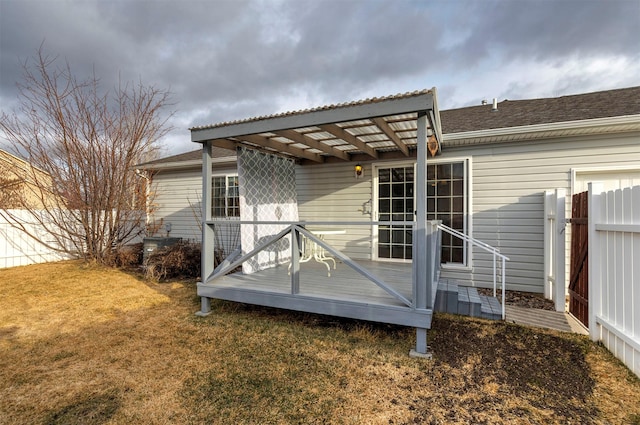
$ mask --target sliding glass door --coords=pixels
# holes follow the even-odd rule
[[[395,167],[385,167],[377,168],[377,220],[381,222],[398,222],[406,221],[410,222],[414,220],[414,165]],[[390,223],[377,226],[377,259],[412,260],[412,225],[398,225]]]
[[[414,182],[415,172],[415,164],[404,164],[376,167],[374,188],[375,196],[375,220],[383,222],[374,228],[374,234],[377,238],[374,244],[374,258],[381,260],[390,260],[407,261],[412,259],[412,226],[406,225],[392,224],[392,222],[412,222],[415,218]],[[468,233],[467,224],[467,212],[469,204],[467,198],[467,185],[468,161],[463,159],[447,162],[436,160],[427,163],[427,220],[441,220],[444,224],[464,233]],[[443,232],[441,262],[454,265],[467,265],[467,248],[461,239]]]

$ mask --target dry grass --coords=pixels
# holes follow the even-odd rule
[[[145,282],[124,273],[70,262],[0,270],[3,293],[0,304],[0,424],[34,424],[305,423],[370,424],[409,423],[522,423],[640,423],[640,382],[603,348],[583,337],[485,321],[438,316],[429,335],[434,352],[434,361],[413,360],[406,355],[414,342],[412,329],[292,313],[231,303],[214,302],[214,313],[203,320],[192,315],[198,308],[194,284],[181,282],[158,284]]]

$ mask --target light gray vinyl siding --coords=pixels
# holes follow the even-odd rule
[[[637,165],[640,160],[640,136],[636,133],[623,136],[593,136],[532,142],[523,141],[500,144],[469,147],[443,147],[443,153],[440,159],[466,157],[472,157],[472,232],[474,237],[500,249],[501,253],[512,259],[507,264],[507,285],[509,289],[543,293],[544,277],[544,191],[548,189],[564,188],[571,194],[571,172],[572,168],[596,167],[614,167],[626,165]],[[471,270],[443,270],[443,276],[460,280],[467,283],[485,287],[492,285],[492,265],[491,256],[474,248],[471,266]],[[571,217],[569,202],[567,208],[567,217]]]
[[[438,161],[470,159],[469,172],[471,215],[468,229],[475,238],[498,248],[512,260],[507,263],[507,287],[512,290],[543,292],[544,278],[544,190],[563,188],[571,195],[571,170],[575,168],[638,166],[640,161],[640,133],[630,133],[616,136],[606,135],[552,139],[543,141],[522,141],[497,144],[454,147],[444,145]],[[335,221],[371,221],[371,216],[362,212],[363,204],[372,198],[372,162],[364,163],[364,176],[361,180],[354,177],[354,163],[343,162],[296,167],[296,174],[300,220]],[[156,208],[154,219],[172,223],[171,235],[198,241],[201,237],[198,221],[199,215],[194,216],[193,208],[200,214],[201,172],[200,168],[191,170],[164,171],[154,176]],[[372,245],[372,227],[368,225],[344,227],[345,235],[326,235],[327,242],[355,259],[371,259]],[[491,256],[473,247],[469,268],[443,268],[442,277],[458,279],[461,283],[485,287],[492,286],[492,261]],[[214,174],[236,173],[234,167],[216,168]],[[567,218],[571,210],[567,202]],[[165,235],[161,227],[157,235]]]
[[[153,235],[158,236],[167,236],[164,225],[171,224],[170,236],[199,242],[201,238],[201,231],[198,223],[200,219],[201,209],[202,175],[200,168],[195,170],[161,171],[153,177],[153,184],[152,189],[154,193],[151,220],[151,226],[158,229]]]
[[[363,178],[357,180],[354,175],[354,164],[346,162],[322,165],[314,165],[296,168],[296,175],[300,220],[335,221],[371,221],[371,216],[362,212],[363,204],[372,198],[371,165],[365,163],[365,173]],[[371,225],[364,226],[336,227],[347,231],[342,235],[326,235],[325,240],[333,246],[352,258],[359,259],[371,259]]]
[[[182,238],[186,240],[197,242],[201,241],[201,229],[199,224],[201,217],[202,172],[200,168],[193,169],[171,170],[164,170],[154,175],[152,188],[153,192],[152,203],[151,225],[157,229],[153,236],[168,236],[164,226],[168,223],[172,224],[169,236]],[[215,166],[213,174],[218,175],[235,174],[238,170],[233,166]],[[224,238],[230,239],[225,233]]]

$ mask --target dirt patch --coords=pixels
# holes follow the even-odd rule
[[[517,398],[526,399],[532,406],[553,412],[556,417],[574,418],[580,423],[588,423],[597,413],[597,409],[587,402],[594,390],[595,382],[590,373],[590,367],[586,360],[589,344],[585,339],[564,338],[557,335],[503,322],[496,322],[488,329],[486,322],[469,319],[463,320],[447,316],[436,318],[433,324],[431,342],[436,363],[456,370],[468,368],[467,381],[477,386],[489,378]],[[490,396],[477,401],[485,409],[490,409],[495,400]]]

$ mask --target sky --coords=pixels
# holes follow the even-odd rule
[[[198,126],[436,87],[440,110],[480,104],[482,100],[524,99],[559,96],[640,85],[640,0],[433,0],[429,1],[295,0],[218,1],[208,0],[39,0],[0,0],[0,110],[10,112],[18,100],[16,83],[22,81],[22,63],[35,55],[42,43],[46,52],[68,62],[77,78],[88,78],[94,69],[105,88],[115,87],[118,78],[171,91],[173,104],[167,110],[173,130],[160,141],[165,157],[199,148],[190,141],[189,127]]]

